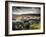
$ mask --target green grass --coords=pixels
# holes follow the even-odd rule
[[[31,25],[30,24],[29,29],[40,29],[40,23],[35,24],[37,23],[35,23]]]

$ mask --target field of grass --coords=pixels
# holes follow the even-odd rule
[[[37,23],[35,23],[31,25],[30,24],[29,29],[33,29],[31,30],[36,29],[40,29],[40,23],[35,24]]]

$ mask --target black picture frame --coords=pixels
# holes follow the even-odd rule
[[[41,34],[45,34],[45,3],[37,2],[30,2],[18,1],[5,1],[5,36],[13,36],[24,35],[34,35]],[[33,33],[21,34],[17,34],[9,35],[8,32],[8,2],[12,2],[15,3],[13,2],[22,3],[26,3],[31,4],[29,3],[34,4],[43,4],[43,18],[44,16],[43,20],[44,20],[43,24],[44,24],[43,28],[43,32],[41,33]]]

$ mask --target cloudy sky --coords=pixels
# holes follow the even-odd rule
[[[40,8],[38,7],[17,7],[13,6],[12,9],[12,13],[15,14],[40,14]]]

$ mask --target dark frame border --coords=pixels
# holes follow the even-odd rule
[[[5,1],[5,36],[13,36],[24,35],[30,35],[41,34],[45,34],[45,3],[37,2],[30,2],[18,1]],[[9,35],[8,32],[8,2],[13,2],[22,3],[26,3],[31,4],[29,3],[34,4],[43,4],[43,18],[44,16],[43,21],[44,19],[43,24],[44,24],[43,28],[43,30],[44,28],[43,33],[33,33],[21,34],[17,34]]]

